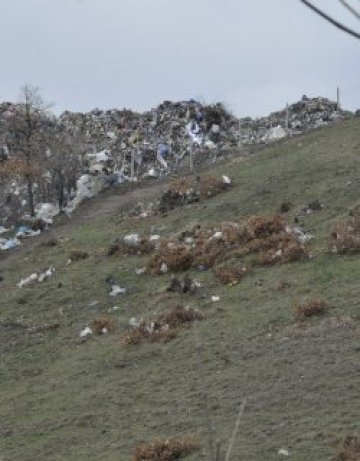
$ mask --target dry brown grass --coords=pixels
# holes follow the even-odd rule
[[[344,221],[338,223],[334,226],[330,235],[330,247],[333,252],[339,254],[352,254],[360,252],[360,207],[357,207],[350,212],[350,216]]]
[[[328,301],[322,298],[315,298],[310,300],[303,303],[295,303],[295,318],[298,320],[303,320],[306,318],[323,314],[329,307]]]
[[[179,177],[181,178],[177,178],[171,182],[169,186],[169,190],[174,193],[181,195],[185,195],[190,191],[195,189],[196,182],[194,178],[192,177]]]
[[[271,265],[280,262],[292,262],[308,257],[308,253],[304,245],[300,243],[294,235],[287,233],[281,233],[277,235],[273,235],[263,241],[262,245],[259,245],[259,250],[261,247],[261,252],[258,258],[258,263],[261,265]]]
[[[167,343],[176,337],[179,329],[188,327],[192,322],[199,320],[204,320],[205,317],[203,313],[195,309],[184,307],[177,305],[165,312],[155,315],[147,321],[143,320],[136,326],[131,328],[126,334],[123,339],[124,344],[129,345],[135,345],[144,341],[153,342],[160,342]]]
[[[150,442],[141,442],[136,446],[132,457],[132,461],[171,461],[179,459],[193,452],[199,448],[199,445],[192,436],[186,436],[184,437],[163,439],[165,438],[157,438]]]
[[[148,263],[148,268],[154,273],[158,275],[162,273],[162,268],[164,264],[168,271],[175,272],[183,271],[189,269],[192,263],[192,257],[190,247],[180,242],[176,241],[162,241],[156,254],[152,257]]]
[[[116,332],[117,324],[117,319],[114,318],[106,315],[96,317],[90,324],[91,329],[97,334],[99,335],[103,334],[107,332],[112,334],[115,330]]]
[[[309,257],[307,247],[299,241],[296,235],[291,232],[283,218],[278,215],[270,216],[254,215],[243,223],[231,222],[224,222],[213,228],[197,228],[192,231],[182,232],[178,240],[163,242],[153,257],[149,262],[148,266],[153,273],[158,274],[164,271],[160,269],[166,267],[167,271],[174,272],[184,271],[192,267],[204,266],[208,268],[236,259],[240,259],[251,254],[257,254],[256,265],[269,265],[300,260]],[[228,274],[225,276],[219,275],[218,279],[224,279],[224,283],[231,283],[235,281],[227,282]],[[191,237],[192,242],[186,245],[182,240],[186,237]]]
[[[333,461],[360,461],[360,438],[357,436],[347,436],[341,443],[338,449],[337,453],[333,459]]]
[[[135,244],[127,244],[123,241],[111,244],[107,252],[107,256],[118,255],[125,256],[144,255],[149,254],[155,250],[156,246],[155,242],[151,241],[149,237],[144,236],[140,238],[139,243]]]
[[[222,266],[224,267],[219,267],[215,269],[215,276],[222,284],[229,285],[236,284],[243,279],[245,275],[249,273],[249,268],[245,266],[241,267]]]
[[[201,198],[208,198],[213,197],[217,195],[228,188],[230,186],[226,184],[221,179],[209,176],[200,177],[198,183],[198,188]]]

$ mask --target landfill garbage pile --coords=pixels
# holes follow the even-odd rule
[[[267,116],[255,119],[249,117],[241,119],[241,139],[244,144],[271,142],[285,137],[289,135],[297,135],[329,124],[349,117],[354,115],[348,111],[338,110],[337,103],[321,97],[309,98],[304,95],[301,100],[287,107],[280,111],[274,112]]]
[[[93,149],[93,153],[88,156],[90,170],[115,172],[122,175],[126,179],[135,177],[139,179],[144,176],[156,177],[161,176],[180,167],[183,159],[188,160],[191,151],[198,158],[208,162],[222,152],[237,147],[239,138],[239,124],[238,119],[229,113],[222,104],[204,105],[192,100],[174,103],[166,101],[156,108],[141,114],[125,109],[104,111],[96,110],[86,113],[77,113],[65,112],[60,117],[61,122],[71,131],[75,131],[83,135],[87,144]]]
[[[230,155],[242,155],[247,149],[239,150],[240,145],[260,144],[272,142],[290,135],[296,135],[348,117],[353,113],[337,110],[337,103],[324,98],[309,98],[304,95],[300,101],[268,116],[255,119],[248,117],[239,119],[233,115],[221,104],[205,105],[193,100],[177,102],[166,101],[150,111],[137,113],[127,109],[95,110],[85,113],[65,112],[58,117],[52,116],[48,127],[45,120],[40,130],[69,134],[70,139],[76,139],[81,148],[76,155],[80,156],[78,169],[64,191],[64,211],[70,213],[79,206],[81,202],[101,192],[104,188],[114,186],[125,181],[139,181],[149,178],[160,178],[177,171],[188,171],[191,165],[210,165]],[[0,181],[0,224],[6,226],[18,224],[28,209],[27,185],[19,178],[13,177],[7,181]],[[60,210],[54,198],[58,185],[52,184],[53,176],[45,170],[39,183],[33,184],[37,216],[49,223]],[[16,105],[11,103],[0,103],[0,170],[12,157],[4,132],[6,125],[5,121],[16,109]]]

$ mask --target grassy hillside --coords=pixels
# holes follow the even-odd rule
[[[0,461],[130,460],[136,443],[156,437],[195,434],[203,448],[186,459],[207,459],[206,421],[210,416],[223,449],[227,446],[240,404],[246,397],[247,403],[231,459],[265,461],[279,460],[278,449],[287,449],[293,461],[331,460],[341,437],[360,432],[359,366],[360,300],[359,292],[360,256],[335,255],[329,252],[328,241],[332,224],[348,216],[349,209],[360,202],[360,119],[352,119],[342,124],[274,145],[244,159],[236,159],[214,168],[212,175],[228,174],[235,184],[230,190],[200,203],[175,209],[165,216],[142,219],[124,219],[120,211],[109,218],[99,217],[62,230],[62,241],[55,247],[37,246],[30,254],[22,252],[2,263],[0,290]],[[194,224],[209,225],[241,219],[254,214],[274,214],[285,201],[291,205],[286,217],[291,225],[298,214],[301,227],[313,235],[309,250],[312,256],[308,260],[256,268],[237,285],[225,286],[216,281],[212,270],[201,272],[191,268],[187,273],[204,285],[205,297],[165,292],[171,276],[136,275],[135,270],[145,266],[150,256],[106,256],[109,243],[127,233],[158,234],[167,239]],[[122,340],[132,317],[147,317],[177,303],[199,309],[207,318],[180,332],[173,341],[125,346]],[[80,340],[79,333],[91,320],[118,306],[110,315],[118,320],[116,332]],[[324,315],[299,322],[294,319],[294,304],[315,297],[326,298],[330,307]],[[56,268],[55,275],[46,281],[17,289],[16,283],[33,272],[51,266]],[[128,293],[113,298],[109,296],[108,276],[115,278]],[[75,249],[86,251],[91,256],[67,265],[68,254]],[[298,212],[315,199],[324,204],[324,209],[307,214]],[[197,342],[203,342],[203,353],[198,353]],[[212,302],[211,295],[219,295],[220,301]],[[207,396],[208,410],[204,402],[204,391]]]

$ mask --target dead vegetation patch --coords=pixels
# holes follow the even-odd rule
[[[337,254],[354,254],[360,252],[360,206],[356,206],[353,210],[350,211],[350,216],[345,220],[336,224],[333,228],[330,235],[330,245],[331,251]]]
[[[187,245],[178,241],[162,241],[156,253],[150,260],[147,267],[154,273],[158,275],[169,271],[174,272],[178,272],[186,270],[190,268],[192,264],[192,256],[190,247]]]
[[[360,461],[360,438],[357,436],[347,436],[341,443],[338,449],[337,453],[333,459],[333,461]]]
[[[186,436],[184,437],[163,439],[161,438],[157,438],[150,442],[141,442],[136,446],[132,457],[132,461],[171,461],[179,459],[190,454],[199,448],[199,445],[192,436]]]
[[[162,242],[154,255],[147,264],[151,272],[158,275],[169,271],[174,272],[184,271],[192,267],[204,267],[209,268],[220,265],[235,259],[241,259],[252,254],[256,254],[255,265],[270,265],[295,261],[309,257],[307,247],[290,228],[282,217],[278,215],[270,216],[255,215],[241,223],[233,222],[224,222],[215,227],[203,228],[196,226],[191,230],[183,231],[178,238]],[[242,269],[244,265],[239,270],[239,276]]]
[[[117,327],[117,320],[110,316],[104,315],[96,318],[90,323],[90,326],[93,332],[99,335],[115,332]]]
[[[295,303],[295,318],[301,321],[307,318],[324,314],[329,307],[328,301],[322,298],[315,298],[308,301],[301,303]]]
[[[207,175],[206,176],[188,177],[183,177],[177,178],[170,183],[169,188],[165,191],[160,200],[159,207],[159,211],[162,213],[183,205],[195,203],[201,200],[216,196],[220,193],[229,188],[230,184],[229,184],[221,178],[218,178]]]
[[[108,256],[118,255],[125,256],[132,256],[137,255],[137,256],[149,254],[155,250],[156,246],[155,242],[150,240],[148,236],[139,237],[139,241],[135,244],[129,244],[123,241],[117,241],[111,244],[107,252]]]
[[[249,268],[245,266],[240,267],[222,266],[224,267],[219,267],[215,269],[215,277],[223,284],[228,285],[232,285],[236,284],[242,280],[247,273],[249,273]]]
[[[153,342],[162,342],[167,343],[176,337],[179,329],[188,327],[191,323],[206,319],[203,313],[196,309],[176,305],[167,311],[162,313],[156,314],[147,320],[141,320],[138,322],[134,322],[133,326],[127,333],[123,339],[124,344],[129,345],[135,345],[144,341]]]

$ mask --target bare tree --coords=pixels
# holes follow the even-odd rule
[[[76,181],[80,174],[81,170],[81,162],[82,144],[73,136],[67,133],[60,132],[53,136],[49,149],[47,153],[46,163],[45,163],[53,197],[57,202],[61,213],[66,203],[69,199],[71,192],[76,186]]]
[[[43,166],[42,161],[46,153],[47,137],[47,128],[51,122],[48,108],[45,104],[37,87],[27,84],[20,90],[19,104],[13,106],[13,108],[7,116],[5,122],[6,142],[12,160],[16,166],[16,173],[22,177],[26,184],[28,203],[28,208],[31,216],[35,216],[34,186],[35,180],[41,173]]]

